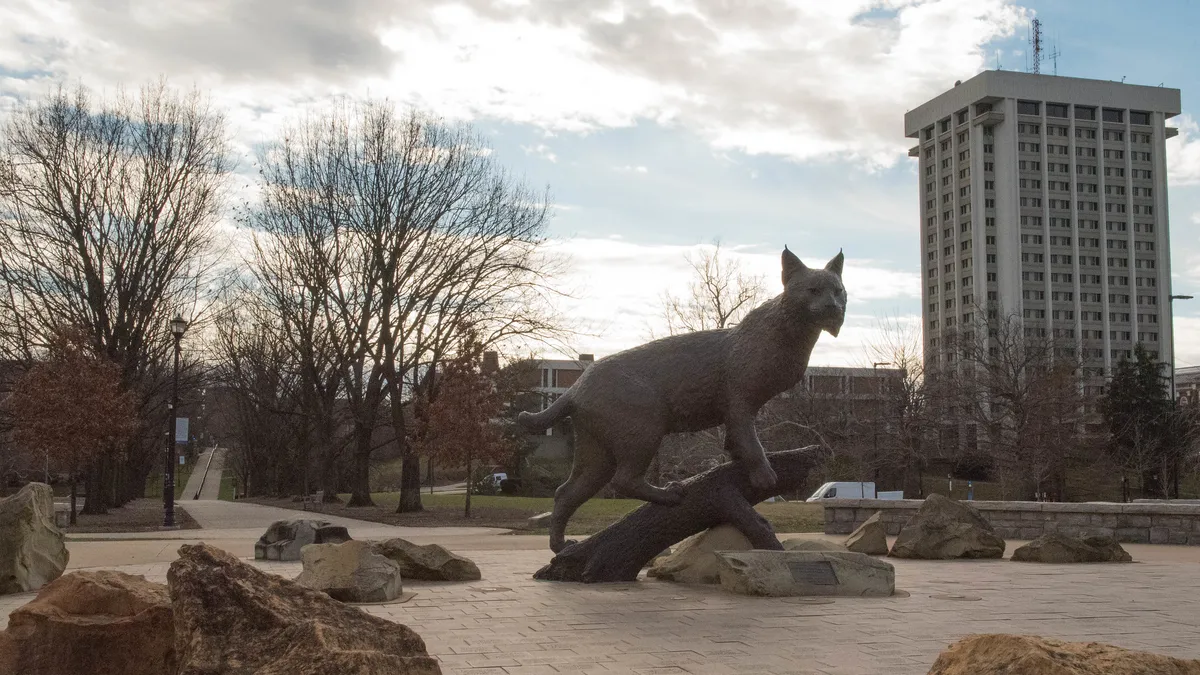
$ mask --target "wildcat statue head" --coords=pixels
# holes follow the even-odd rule
[[[821,269],[807,267],[798,257],[785,247],[782,256],[782,279],[784,287],[783,301],[798,320],[818,326],[836,338],[844,321],[847,296],[842,280],[844,256],[841,251]]]

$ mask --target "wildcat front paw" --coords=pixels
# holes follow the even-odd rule
[[[777,474],[770,465],[765,463],[752,470],[749,476],[750,482],[755,489],[762,490],[767,490],[775,487],[778,480]]]

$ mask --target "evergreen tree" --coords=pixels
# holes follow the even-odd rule
[[[1123,360],[1118,363],[1101,404],[1101,410],[1110,432],[1110,449],[1124,469],[1140,474],[1143,494],[1149,497],[1162,498],[1166,496],[1166,478],[1172,469],[1178,444],[1174,442],[1175,430],[1174,411],[1161,370],[1161,365],[1139,344],[1135,346],[1133,360]]]

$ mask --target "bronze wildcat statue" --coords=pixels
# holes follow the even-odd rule
[[[698,431],[726,424],[725,450],[746,469],[755,488],[770,488],[777,480],[755,431],[755,415],[768,400],[799,383],[822,329],[836,337],[843,323],[847,296],[841,279],[844,257],[841,252],[822,269],[809,269],[786,246],[781,258],[784,292],[748,313],[742,322],[733,328],[702,331],[664,338],[602,359],[590,366],[569,390],[541,413],[520,413],[518,420],[528,430],[545,430],[567,415],[573,420],[575,447],[571,476],[556,491],[550,526],[550,547],[556,553],[569,543],[563,539],[567,522],[579,506],[610,482],[619,493],[658,504],[675,505],[682,497],[679,486],[654,487],[643,476],[667,433]]]

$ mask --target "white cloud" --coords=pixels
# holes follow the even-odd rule
[[[1178,136],[1166,142],[1167,154],[1167,174],[1170,185],[1191,185],[1200,184],[1200,125],[1189,114],[1183,114],[1171,120],[1179,130]]]
[[[539,144],[530,146],[522,145],[521,148],[526,154],[540,157],[548,161],[553,163],[557,162],[557,155],[546,144]]]
[[[1176,316],[1174,319],[1175,357],[1178,367],[1200,366],[1200,316]],[[1178,301],[1176,309],[1182,313],[1184,301]],[[1170,355],[1163,355],[1165,361]],[[1198,302],[1194,300],[1186,302]]]
[[[336,92],[393,96],[455,118],[490,117],[536,125],[550,131],[586,131],[650,121],[684,127],[718,147],[806,160],[849,157],[875,166],[894,164],[906,151],[899,124],[903,111],[987,66],[990,41],[1012,35],[1028,13],[1006,0],[846,0],[822,3],[780,0],[739,3],[716,0],[563,2],[554,0],[497,3],[489,0],[433,0],[423,3],[352,0],[334,5],[315,0],[236,2],[232,0],[200,0],[176,6],[137,0],[120,3],[14,0],[0,11],[0,46],[0,68],[46,78],[82,79],[91,84],[136,83],[161,74],[221,91],[220,102],[238,102],[250,112],[234,116],[255,123]],[[29,78],[0,77],[0,95],[28,90]]]
[[[631,165],[613,167],[617,172],[646,174],[648,171],[647,167],[639,165],[635,166]]]
[[[576,340],[579,351],[603,356],[644,343],[653,331],[662,334],[661,299],[663,292],[683,293],[692,277],[684,254],[708,246],[646,245],[610,238],[557,240],[550,243],[550,249],[571,259],[570,270],[562,281],[565,286],[575,290],[575,299],[565,302],[564,313],[578,319],[587,333]],[[844,274],[850,305],[846,324],[838,338],[822,337],[813,356],[813,364],[836,365],[861,365],[867,357],[865,347],[880,337],[877,318],[861,305],[869,302],[887,313],[896,314],[889,305],[910,305],[920,294],[919,275],[879,268],[873,261],[847,259]],[[726,245],[721,253],[737,259],[748,273],[763,275],[770,296],[780,292],[779,253]],[[795,252],[811,266],[822,265],[837,252],[807,252],[799,249]]]

